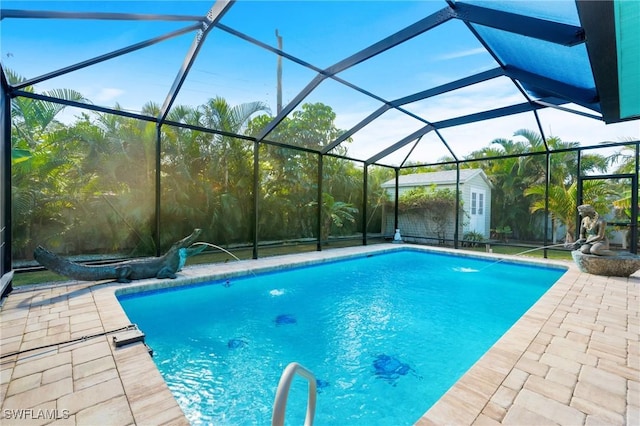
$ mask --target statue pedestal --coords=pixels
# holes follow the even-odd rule
[[[572,257],[580,270],[594,275],[609,276],[628,277],[632,274],[640,269],[640,256],[625,252],[620,252],[611,256],[601,256],[584,254],[577,249],[572,252]]]

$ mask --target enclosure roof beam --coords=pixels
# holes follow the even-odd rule
[[[435,133],[449,152],[456,162],[460,161],[459,160],[458,156],[456,155],[438,129],[436,127],[435,132]]]
[[[311,64],[295,56],[285,52],[284,51],[269,45],[257,39],[221,23],[217,23],[216,28],[228,33],[241,39],[267,50],[300,65],[319,73],[321,73],[322,69]]]
[[[536,151],[534,152],[529,152],[514,154],[491,156],[479,158],[469,158],[458,160],[445,161],[434,163],[427,163],[413,164],[409,166],[403,166],[400,168],[415,167],[428,167],[433,166],[470,163],[495,160],[500,160],[512,158],[531,157],[541,155],[546,155],[547,151]],[[628,141],[626,142],[604,142],[601,144],[590,146],[567,148],[554,150],[550,150],[549,154],[565,153],[570,152],[585,151],[606,148],[624,146],[628,146],[632,144],[640,145],[640,141]],[[379,164],[382,166],[390,167],[390,166]]]
[[[415,23],[383,39],[326,69],[325,72],[328,75],[333,75],[343,71],[384,52],[448,21],[454,17],[453,11],[450,7],[446,7]]]
[[[475,122],[487,120],[545,108],[544,106],[530,102],[504,107],[458,117],[433,123],[422,128],[389,147],[365,161],[365,164],[369,164],[374,163],[414,140],[433,130],[439,130],[445,128],[467,124]],[[546,99],[550,102],[566,103],[567,101],[562,100]],[[444,140],[442,141],[452,154],[454,154]]]
[[[497,118],[545,108],[546,107],[539,104],[538,104],[528,102],[504,107],[453,118],[433,123],[434,128],[441,129],[456,126],[468,124],[480,121],[488,120]],[[557,99],[557,102],[561,103],[565,103],[569,101]],[[554,102],[552,99],[550,102]]]
[[[385,38],[321,71],[289,104],[284,107],[280,113],[262,129],[257,138],[259,141],[264,138],[287,116],[296,108],[298,104],[316,88],[323,80],[369,59],[417,36],[453,18],[454,16],[453,11],[450,7],[446,7],[434,13],[423,19]]]
[[[38,11],[7,9],[0,9],[0,19],[11,18],[46,19],[60,19],[83,20],[118,20],[147,21],[202,21],[202,16],[174,15],[152,14],[111,13],[103,12],[76,12],[54,11]]]
[[[364,164],[371,164],[383,158],[406,145],[411,142],[423,136],[436,128],[432,125],[427,125],[404,138],[375,155],[366,160]]]
[[[321,152],[324,154],[328,152],[349,138],[354,134],[373,121],[391,108],[391,105],[385,104],[379,108],[364,119],[353,127],[339,136],[338,138],[323,148]]]
[[[151,46],[164,41],[196,30],[200,28],[202,24],[195,24],[145,41],[102,55],[77,63],[73,65],[56,70],[46,74],[23,81],[13,87],[16,89],[20,89],[72,72],[103,62],[131,52]]]
[[[581,23],[589,36],[586,46],[590,64],[598,92],[600,106],[604,122],[608,124],[622,121],[620,114],[620,105],[619,56],[616,31],[615,6],[614,1],[593,1],[577,0],[576,4]],[[633,58],[633,53],[628,55]]]
[[[207,14],[201,28],[196,35],[185,58],[183,63],[165,100],[160,110],[158,117],[159,124],[164,121],[184,82],[196,58],[207,35],[216,24],[232,6],[235,0],[217,0]]]
[[[140,120],[150,122],[157,122],[157,118],[134,113],[128,111],[104,107],[93,104],[57,98],[23,90],[14,90],[10,93],[12,97],[23,97],[48,102],[52,102],[61,104],[67,106],[98,112],[116,115]]]
[[[8,93],[10,92],[10,86],[6,78],[6,77],[2,63],[0,63],[0,84],[5,92]]]
[[[398,99],[391,101],[392,106],[399,106],[411,103],[459,89],[505,75],[504,69],[497,67],[492,69],[448,83]]]
[[[392,107],[404,112],[399,107],[403,105],[462,88],[494,78],[504,76],[504,71],[498,67],[442,85],[417,93],[401,98],[396,99],[381,107],[350,129],[324,148],[321,152],[326,153],[338,145],[343,142],[387,111]],[[453,154],[447,144],[443,141],[448,150]],[[429,124],[426,120],[420,120],[425,122]]]
[[[248,35],[227,26],[221,23],[217,23],[216,28],[224,31],[271,52],[278,55],[315,72],[321,74],[324,72],[322,69],[283,51],[260,41]],[[335,75],[327,77],[335,81],[344,85],[364,95],[386,104],[389,102],[381,97],[341,78]]]
[[[302,101],[307,96],[327,77],[322,74],[317,74],[314,78],[305,88],[295,96],[293,100],[288,103],[275,118],[268,123],[260,132],[257,137],[259,141],[264,139],[267,135],[295,109]]]
[[[319,74],[323,74],[323,70],[311,64],[281,50],[271,46],[243,33],[219,23],[215,27],[253,44],[298,64],[314,71]],[[389,101],[379,96],[345,80],[335,75],[327,77],[360,93],[382,103],[382,104],[392,106]],[[311,90],[306,89],[301,92],[300,101],[292,101],[291,104],[296,106],[321,82],[325,79],[321,77],[315,80],[309,85]],[[410,112],[405,110],[396,105],[397,110],[415,119],[428,124],[426,120]],[[332,144],[331,148],[322,150],[323,153],[328,153],[329,149],[333,149],[336,145]],[[282,122],[276,116],[277,123]],[[283,119],[288,114],[282,114]],[[266,136],[267,132],[265,129],[264,135]],[[292,112],[291,108],[288,113]],[[267,140],[263,138],[261,140]]]
[[[574,114],[601,121],[604,119],[600,116],[582,111],[575,110],[570,108],[563,107],[559,105],[547,101],[539,100],[531,100],[535,103],[547,107]],[[561,101],[558,99],[560,102],[564,103],[567,101]]]
[[[594,90],[582,88],[571,85],[555,80],[544,77],[527,71],[522,70],[512,66],[505,66],[505,75],[520,82],[538,89],[543,92],[551,93],[565,99],[565,102],[572,102],[598,112],[597,95]]]
[[[407,154],[404,159],[400,164],[400,168],[406,163],[413,152],[422,139],[423,136],[420,136],[415,142]]]
[[[585,32],[581,27],[508,12],[460,2],[450,2],[455,12],[456,18],[469,23],[481,25],[537,39],[567,46],[573,46],[584,42],[585,38]]]

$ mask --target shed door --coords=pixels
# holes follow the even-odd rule
[[[485,204],[486,190],[472,187],[471,191],[470,210],[470,224],[469,222],[470,231],[474,231],[485,235],[486,228],[485,221],[485,212],[486,214]]]

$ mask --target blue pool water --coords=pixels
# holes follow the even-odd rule
[[[283,369],[294,360],[313,371],[318,379],[317,424],[364,425],[412,424],[523,315],[526,310],[563,274],[565,270],[406,250],[249,277],[217,281],[209,284],[127,295],[118,297],[129,318],[146,333],[146,341],[154,351],[154,360],[191,424],[269,424],[276,388]],[[306,409],[307,381],[297,377],[292,384],[286,415],[286,424],[303,424]]]

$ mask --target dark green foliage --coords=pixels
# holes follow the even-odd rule
[[[437,189],[435,184],[428,188],[424,187],[418,187],[410,190],[400,195],[398,209],[402,213],[417,216],[424,219],[429,223],[433,231],[441,242],[444,242],[445,238],[446,229],[452,225],[455,217],[456,201],[455,192],[449,189]]]
[[[470,247],[476,247],[485,239],[483,234],[474,231],[470,231],[463,234],[463,246]]]
[[[344,132],[335,125],[336,115],[330,106],[320,103],[303,104],[273,129],[259,145],[258,168],[258,194],[254,194],[254,142],[230,135],[258,136],[273,118],[267,106],[257,101],[233,106],[218,96],[197,107],[175,105],[171,110],[167,120],[220,130],[220,135],[165,125],[160,128],[160,248],[155,244],[157,125],[110,114],[79,112],[69,125],[56,120],[64,105],[21,97],[12,98],[12,247],[14,260],[29,260],[38,243],[64,255],[127,256],[153,255],[198,227],[203,229],[201,240],[220,245],[251,245],[256,230],[259,241],[283,241],[317,238],[320,151]],[[474,167],[481,167],[493,182],[492,225],[510,226],[515,238],[532,238],[540,227],[533,219],[538,214],[546,164],[543,140],[532,131],[522,130],[514,133],[525,141],[497,139],[488,147],[469,156],[474,159],[496,155],[541,152],[541,155],[474,162]],[[360,163],[325,155],[322,159],[322,238],[380,231],[386,194],[381,184],[394,176],[394,169],[370,165],[366,190],[363,186],[363,168]],[[427,218],[442,239],[455,213],[455,193],[451,190],[421,189],[402,195],[399,211]],[[552,154],[552,194],[571,194],[576,180],[577,154],[561,150],[577,146],[554,137],[545,142],[559,153]],[[604,170],[609,163],[602,156],[586,154],[581,156],[582,172]],[[554,217],[570,224],[574,206],[555,195],[559,203],[552,203]],[[62,88],[44,94],[79,102],[89,102],[78,92]],[[610,158],[618,161],[619,171],[635,171],[633,151]],[[157,117],[160,107],[149,102],[142,107],[142,114]],[[620,209],[628,209],[629,191],[620,187]],[[329,152],[348,156],[349,140]],[[367,194],[367,217],[361,217],[365,189]],[[254,224],[254,199],[258,199],[258,224]],[[24,79],[6,70],[12,83]],[[434,169],[415,166],[412,171],[426,172]],[[305,149],[286,148],[285,144]]]

